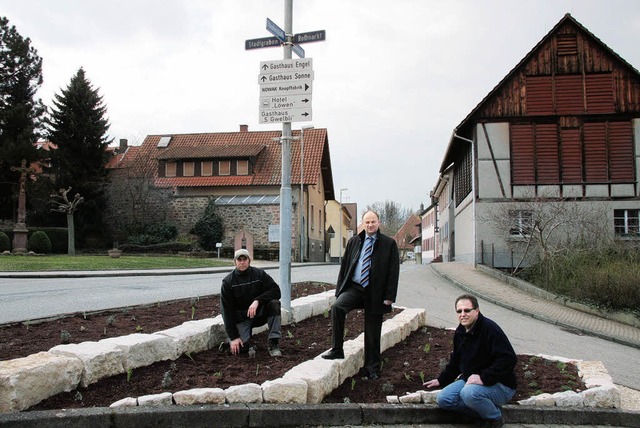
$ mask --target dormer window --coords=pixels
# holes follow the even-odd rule
[[[177,166],[176,162],[167,162],[165,165],[165,176],[168,177],[176,177],[177,171]]]
[[[237,163],[237,170],[236,174],[239,175],[248,175],[249,173],[249,164],[248,160],[238,160]]]
[[[183,162],[183,176],[194,176],[195,174],[195,162],[191,161],[187,161],[189,162]]]
[[[201,175],[204,176],[212,176],[213,174],[213,161],[202,161],[201,168]]]
[[[230,175],[231,173],[231,162],[228,160],[222,160],[220,161],[219,162],[219,175]]]

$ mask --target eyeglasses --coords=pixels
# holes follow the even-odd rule
[[[470,313],[473,309],[474,310],[478,308],[467,308],[463,309],[460,309],[456,310],[457,315],[458,314],[461,314],[462,312],[466,313]]]

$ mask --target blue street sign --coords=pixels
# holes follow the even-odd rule
[[[295,34],[293,42],[297,44],[313,42],[322,41],[326,40],[326,30],[317,30],[319,31],[310,32]]]
[[[278,38],[274,37],[266,37],[264,38],[251,39],[245,41],[245,50],[255,49],[269,47],[277,47],[281,46],[282,42]]]
[[[268,18],[267,17],[266,29],[272,34],[276,37],[284,43],[286,39],[286,35],[284,30],[282,29],[276,24]]]
[[[305,58],[305,52],[303,48],[295,44],[293,44],[292,47],[292,51],[300,58]]]

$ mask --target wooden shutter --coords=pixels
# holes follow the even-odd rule
[[[613,84],[612,73],[605,73],[603,74],[594,74],[586,75],[585,80],[586,91],[587,111],[589,113],[614,113]]]
[[[556,88],[555,86],[556,114],[562,115],[579,114],[584,113],[583,84],[581,75],[560,75],[555,78]]]
[[[515,124],[511,126],[511,157],[512,179],[512,184],[518,185],[525,184],[535,184],[535,162],[534,153],[533,126],[530,124],[523,124],[519,125]]]
[[[553,97],[551,76],[526,76],[526,115],[548,115],[553,114]]]
[[[557,128],[557,124],[537,124],[535,128],[535,137],[537,176],[537,183],[544,184],[555,184],[559,183],[559,168],[558,149]]]
[[[584,140],[585,162],[585,177],[587,183],[603,183],[608,182],[607,147],[606,142],[606,123],[602,122],[596,123],[584,123]]]
[[[580,137],[580,130],[576,128],[572,128],[570,129],[561,129],[560,133],[561,137],[561,166],[562,182],[566,184],[578,184],[582,182],[582,155]]]
[[[611,182],[634,182],[634,161],[633,136],[630,122],[610,122],[608,135],[609,139],[609,154],[610,152],[609,165]]]

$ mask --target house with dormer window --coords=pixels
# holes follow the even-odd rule
[[[568,13],[555,26],[497,85],[462,121],[453,131],[431,197],[438,205],[437,215],[439,231],[436,237],[444,261],[456,260],[505,267],[513,266],[513,246],[534,232],[536,205],[541,211],[585,214],[598,212],[603,230],[619,239],[640,239],[640,77],[640,73]],[[504,222],[493,228],[488,220],[504,212]],[[561,230],[569,237],[585,232],[576,227],[572,230]]]
[[[224,225],[223,249],[245,248],[264,257],[274,258],[278,256],[279,242],[281,167],[280,131],[265,131],[249,132],[247,125],[241,125],[239,132],[156,135],[148,135],[139,147],[132,153],[152,166],[154,186],[169,193],[167,220],[176,225],[181,233],[187,233],[201,216],[210,200],[214,200]],[[324,214],[325,201],[334,200],[334,195],[327,129],[305,129],[303,142],[299,131],[293,131],[291,180],[292,190],[292,236],[286,238],[292,241],[293,260],[300,260],[300,251],[304,252],[303,259],[310,261],[325,261],[325,241]],[[141,164],[132,160],[125,157],[119,159],[123,166]],[[110,167],[118,170],[118,162],[111,162]],[[302,150],[305,158],[301,163]]]

